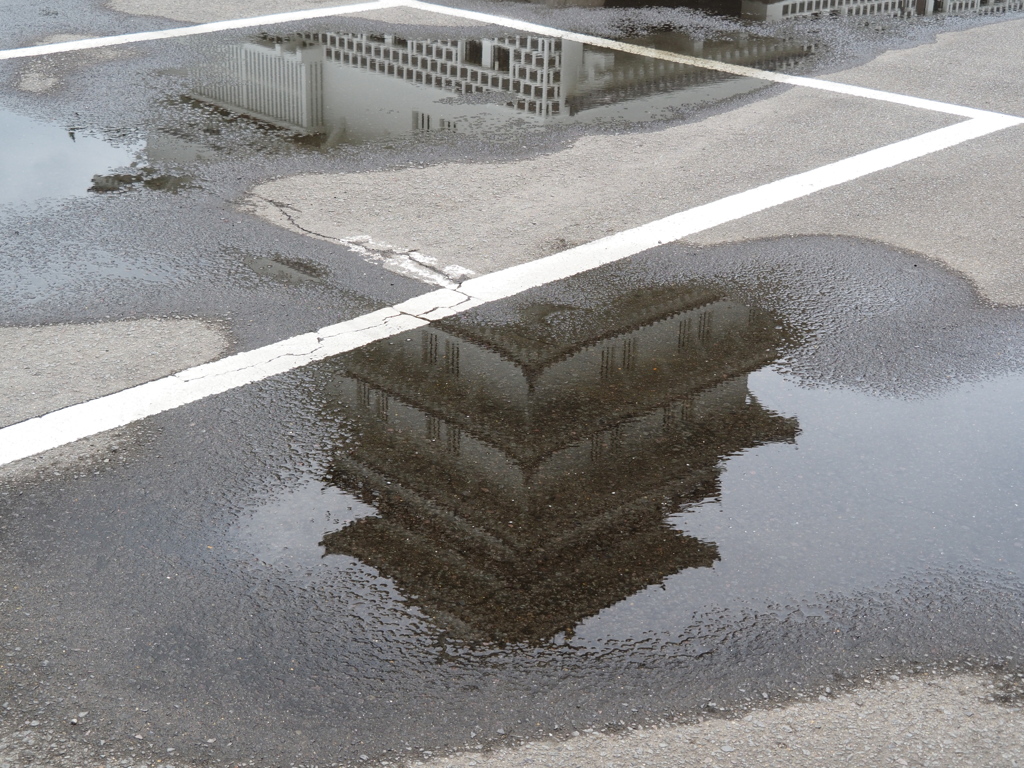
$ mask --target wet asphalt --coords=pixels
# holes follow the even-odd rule
[[[0,484],[1,715],[4,731],[38,728],[55,737],[73,763],[126,758],[150,763],[279,765],[389,762],[564,733],[690,719],[847,687],[892,671],[1020,669],[1024,600],[1019,441],[1024,313],[983,301],[967,281],[918,255],[852,238],[807,235],[705,247],[673,245],[371,347],[129,426],[116,449]],[[0,209],[0,324],[19,326],[151,318],[197,318],[226,327],[232,351],[250,349],[403,300],[427,289],[341,246],[283,230],[235,205],[256,183],[313,169],[368,170],[462,159],[529,157],[564,146],[590,127],[521,134],[340,146],[327,153],[253,121],[226,117],[186,98],[198,42],[127,49],[117,58],[56,59],[53,90],[32,94],[16,87],[27,65],[0,64],[0,105],[22,134],[62,147],[69,132],[138,159],[109,192],[83,190]],[[170,25],[71,3],[4,7],[4,48],[63,33],[106,34]],[[803,65],[824,69],[920,33],[837,32],[831,54]],[[39,740],[25,765],[63,765],[66,759]]]

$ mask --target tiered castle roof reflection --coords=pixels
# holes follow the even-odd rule
[[[536,642],[573,629],[581,620],[685,568],[710,567],[719,556],[716,546],[685,535],[665,522],[681,506],[716,495],[723,457],[763,443],[795,439],[796,421],[765,411],[748,392],[746,374],[774,360],[781,340],[774,319],[710,290],[676,288],[653,294],[648,290],[618,295],[600,311],[549,305],[522,306],[515,318],[498,321],[459,319],[349,354],[327,391],[351,429],[351,438],[335,452],[331,481],[373,504],[381,515],[359,520],[324,537],[325,552],[352,555],[377,568],[451,634],[460,638],[506,642]]]

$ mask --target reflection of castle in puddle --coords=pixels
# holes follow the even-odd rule
[[[352,425],[352,440],[335,452],[331,481],[375,506],[381,516],[364,518],[324,537],[326,554],[343,553],[375,566],[454,637],[530,643],[569,631],[583,619],[685,568],[712,566],[718,549],[669,527],[664,519],[683,505],[716,495],[722,457],[768,442],[794,440],[796,421],[766,412],[748,392],[746,374],[774,360],[780,341],[773,319],[710,291],[677,289],[652,300],[649,291],[623,297],[606,313],[547,306],[526,308],[515,323],[495,325],[461,319],[350,354],[328,391]]]
[[[347,33],[312,33],[283,38],[265,38],[223,49],[201,75],[205,83],[194,92],[201,100],[303,133],[328,135],[330,143],[362,140],[429,130],[472,131],[518,119],[539,124],[578,119],[650,119],[673,107],[724,98],[764,86],[763,81],[728,76],[710,70],[602,49],[550,37],[512,36],[489,39],[407,40],[396,36]],[[745,36],[737,41],[688,41],[680,52],[760,67],[787,68],[807,53],[803,44]]]

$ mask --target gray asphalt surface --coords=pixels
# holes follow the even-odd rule
[[[416,418],[455,418],[413,401],[406,373],[388,369],[388,344],[196,403],[6,470],[0,477],[0,766],[445,764],[450,765],[1015,765],[1022,762],[1020,697],[1024,599],[1018,444],[1024,320],[1020,294],[1019,131],[1014,129],[475,312],[440,326],[468,355],[509,338],[572,339],[591,323],[613,340],[654,327],[643,297],[714,291],[770,318],[783,339],[744,380],[752,402],[796,422],[795,438],[757,441],[715,459],[700,503],[674,501],[665,523],[716,546],[719,561],[645,584],[598,612],[571,613],[573,631],[505,646],[466,640],[450,616],[391,563],[323,553],[321,537],[362,516],[394,513],[388,483],[423,492],[434,481],[408,453],[351,482],[339,468],[371,438],[336,391],[352,375],[408,404]],[[120,192],[84,192],[0,209],[4,424],[392,304],[428,288],[331,239],[364,235],[485,273],[857,151],[947,124],[943,117],[776,88],[653,125],[549,131],[532,136],[351,146],[319,153],[248,120],[229,120],[182,100],[200,44],[184,41],[0,66],[0,109],[56,131],[48,141],[97,142],[137,162]],[[835,79],[1020,113],[1015,43],[1022,21],[937,20],[934,26],[818,29],[803,21],[791,31],[833,41],[830,54],[804,64],[824,70],[857,63]],[[236,15],[238,7],[118,1],[116,5],[5,6],[4,48],[65,35],[107,34]],[[508,12],[610,34],[671,21],[707,32],[735,27],[678,11],[556,11],[508,5]],[[400,16],[386,29],[427,36],[459,33]],[[633,406],[627,386],[609,393],[608,418]],[[861,63],[872,51],[919,43],[942,29],[947,35]],[[518,178],[512,191],[491,204],[482,192]],[[409,184],[451,191],[416,200]],[[638,506],[663,492],[654,486],[635,495]],[[348,195],[343,209],[329,198],[332,187]],[[380,21],[362,19],[352,29],[382,29]]]

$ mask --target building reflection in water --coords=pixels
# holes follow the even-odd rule
[[[262,38],[220,49],[202,69],[194,97],[230,111],[242,113],[305,134],[323,134],[329,143],[375,139],[426,131],[470,132],[502,125],[516,119],[537,125],[584,119],[653,119],[673,107],[722,99],[763,87],[763,81],[726,75],[706,69],[608,50],[556,38],[520,35],[482,39],[408,40],[397,36],[336,32]],[[680,38],[673,48],[680,53],[777,70],[793,66],[809,49],[795,42],[743,36],[736,40],[714,42]]]
[[[946,14],[961,15],[1000,15],[1024,10],[1024,0],[529,0],[534,3],[554,8],[573,7],[644,7],[654,6],[686,7],[726,16],[738,16],[744,19],[759,21],[778,21],[790,18],[820,18],[826,16],[861,16],[905,18]]]
[[[774,361],[783,343],[775,319],[710,290],[677,288],[654,296],[649,290],[623,295],[603,312],[545,305],[525,307],[514,321],[450,320],[346,355],[326,390],[351,435],[335,452],[329,481],[376,507],[380,516],[360,519],[323,537],[324,553],[351,555],[375,567],[454,638],[503,642],[539,642],[571,631],[581,620],[683,569],[712,566],[720,556],[715,544],[697,540],[667,525],[666,518],[686,505],[716,496],[724,457],[769,442],[792,442],[797,434],[796,420],[765,411],[747,389],[747,374]]]
[[[862,16],[904,18],[947,14],[958,15],[996,15],[1024,11],[1024,0],[799,0],[766,2],[762,0],[742,0],[741,15],[746,19],[776,21],[788,18],[817,18],[825,16]]]

